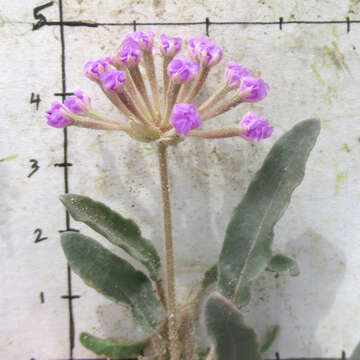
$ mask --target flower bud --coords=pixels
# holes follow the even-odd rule
[[[199,60],[199,51],[200,47],[206,47],[214,45],[212,41],[209,40],[205,37],[192,37],[194,38],[190,38],[188,42],[188,48],[190,55],[193,59]]]
[[[161,52],[163,56],[174,57],[181,49],[182,43],[182,39],[178,37],[169,37],[164,34],[163,33],[160,37],[161,43],[159,47]]]
[[[136,31],[126,36],[125,41],[128,39],[132,39],[133,40],[137,43],[141,50],[148,51],[146,50],[151,50],[153,46],[153,42],[155,35],[151,30],[149,30],[145,32],[140,31]]]
[[[196,77],[199,72],[200,68],[199,64],[195,61],[193,62],[188,58],[184,56],[179,56],[171,61],[168,66],[168,73],[172,81],[179,84],[184,83]]]
[[[217,64],[222,60],[223,54],[222,50],[219,46],[213,45],[200,45],[198,51],[198,61],[199,59],[201,65],[205,67],[211,67]]]
[[[247,102],[256,102],[261,100],[266,97],[269,89],[269,85],[262,80],[261,78],[257,78],[249,76],[242,78],[239,89],[240,93],[242,96],[242,101]]]
[[[121,63],[127,67],[133,67],[139,64],[142,55],[142,51],[140,47],[137,42],[130,37],[127,37],[123,42],[120,49],[119,53],[117,54],[115,58],[115,63],[117,59],[118,58],[121,62]]]
[[[185,136],[192,130],[202,125],[199,114],[195,105],[193,104],[188,104],[176,104],[173,109],[172,113],[171,122],[175,129],[176,129],[177,133],[181,134]]]
[[[67,126],[71,125],[72,121],[69,110],[62,104],[56,101],[51,104],[51,108],[50,109],[46,111],[46,116],[48,125],[58,128],[63,128]]]
[[[266,138],[270,137],[274,129],[270,125],[268,120],[264,117],[258,117],[254,112],[247,112],[244,116],[240,123],[239,122],[239,127],[241,132],[240,136],[249,141],[259,141]]]
[[[70,96],[65,99],[64,104],[67,108],[69,110],[73,113],[79,115],[84,115],[88,113],[90,106],[91,101],[90,97],[85,94],[80,90],[76,91],[75,90],[74,96]]]
[[[101,77],[101,80],[104,87],[105,88],[109,91],[119,93],[123,91],[124,85],[126,81],[126,76],[124,71],[114,70],[109,70],[111,71],[104,72]]]
[[[239,86],[241,82],[242,78],[247,77],[251,75],[251,70],[248,69],[240,64],[237,63],[232,61],[228,61],[227,67],[225,71],[225,81],[228,87],[233,88],[235,88]]]
[[[101,75],[102,73],[111,69],[111,65],[108,61],[104,59],[99,59],[101,60],[93,61],[89,61],[85,64],[84,68],[84,72],[87,77],[91,80],[96,81],[100,80]]]

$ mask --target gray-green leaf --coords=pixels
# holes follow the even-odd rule
[[[245,325],[241,314],[237,308],[227,299],[218,293],[213,293],[209,298],[205,306],[206,325],[208,334],[214,342],[216,355],[218,360],[261,360],[258,341],[255,333],[253,329]]]
[[[137,270],[129,263],[111,252],[102,246],[96,241],[88,237],[76,232],[66,232],[61,235],[61,243],[69,264],[74,272],[81,277],[85,283],[115,302],[122,304],[128,307],[145,329],[153,331],[163,314],[160,303],[153,290],[151,281],[145,274]]]
[[[281,218],[289,203],[292,192],[300,183],[304,177],[305,165],[310,152],[316,142],[320,129],[320,120],[310,119],[296,125],[276,142],[264,162],[261,168],[256,174],[241,202],[234,211],[233,216],[227,228],[225,238],[218,265],[219,274],[218,287],[221,293],[228,298],[233,300],[239,307],[244,305],[244,295],[239,290],[246,289],[247,283],[257,277],[266,267],[271,257],[271,245],[273,237],[273,229],[277,221]]]
[[[119,214],[108,207],[104,204],[93,200],[88,197],[75,194],[65,194],[60,197],[60,199],[75,220],[80,221],[84,223],[107,239],[112,243],[120,247],[131,256],[142,263],[148,270],[151,278],[155,281],[159,279],[160,263],[160,259],[156,250],[150,241],[142,237],[140,229],[134,221],[130,219],[126,219]]]
[[[107,339],[102,339],[100,338],[85,332],[80,333],[80,341],[83,346],[93,352],[93,353],[111,358],[121,359],[125,359],[134,356],[138,356],[148,343],[149,343],[150,339],[134,343],[124,344],[119,344],[111,340]]]
[[[274,325],[276,326],[271,327],[267,333],[266,334],[264,342],[262,346],[261,347],[260,352],[263,353],[270,349],[276,339],[277,336],[279,332],[280,327],[278,325]]]
[[[209,269],[205,272],[204,277],[202,283],[202,289],[205,289],[216,281],[218,277],[218,272],[217,265],[215,264]]]
[[[350,360],[360,360],[360,343],[359,343],[354,350],[350,358]]]
[[[279,273],[287,273],[291,276],[298,276],[300,273],[299,267],[296,261],[290,257],[282,254],[275,254],[271,259],[267,266],[269,270]]]

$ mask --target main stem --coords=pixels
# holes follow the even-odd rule
[[[167,284],[167,307],[168,323],[170,347],[171,360],[180,360],[180,354],[176,318],[176,308],[175,287],[174,264],[172,234],[171,213],[168,178],[167,155],[167,146],[163,144],[159,144],[158,147],[159,162],[161,185],[163,204],[163,214],[164,224],[165,242],[166,262]]]

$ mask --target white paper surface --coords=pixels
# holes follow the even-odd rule
[[[260,336],[273,324],[280,324],[280,335],[266,357],[271,359],[277,351],[282,358],[315,356],[336,357],[343,349],[349,354],[360,339],[359,277],[360,269],[359,179],[360,119],[359,91],[360,79],[360,24],[352,24],[348,34],[346,24],[283,24],[281,32],[278,25],[210,25],[210,37],[224,49],[224,60],[214,71],[207,87],[208,93],[220,83],[227,60],[242,62],[270,84],[271,90],[266,100],[250,106],[245,105],[215,120],[224,125],[238,121],[243,113],[251,109],[269,118],[275,128],[274,137],[254,146],[238,139],[206,141],[188,140],[170,151],[172,193],[178,298],[184,298],[206,269],[216,261],[229,217],[275,139],[300,120],[316,116],[322,120],[322,133],[309,161],[304,181],[294,193],[290,207],[276,228],[274,249],[296,257],[302,273],[298,278],[263,276],[255,283],[252,301],[245,314]],[[1,219],[0,223],[1,305],[0,347],[3,359],[44,359],[69,358],[68,303],[60,297],[67,294],[66,262],[59,243],[59,230],[65,229],[65,212],[57,197],[64,192],[63,168],[53,166],[63,161],[63,131],[47,127],[43,114],[53,100],[60,100],[53,93],[62,92],[60,27],[55,24],[32,32],[33,10],[47,1],[1,1],[0,26],[0,48],[2,69],[0,73],[1,105]],[[107,204],[140,224],[145,236],[153,240],[158,250],[162,253],[161,211],[156,152],[154,146],[136,143],[124,135],[69,128],[69,173],[70,191],[88,195]],[[103,1],[63,1],[64,20],[90,22],[197,22],[209,17],[211,22],[242,21],[277,21],[281,15],[286,20],[332,20],[359,19],[360,2],[356,1],[197,1]],[[101,26],[94,28],[65,26],[65,63],[67,90],[71,92],[80,88],[90,95],[96,108],[110,115],[113,111],[96,86],[81,74],[84,63],[110,54],[118,47],[124,35],[132,30],[132,26]],[[97,358],[79,344],[78,337],[81,330],[126,341],[132,337],[130,314],[88,288],[73,274],[72,292],[81,297],[73,301],[76,336],[74,358]],[[201,36],[205,34],[205,24],[198,25],[137,27],[141,29],[150,28],[159,35]],[[42,11],[48,21],[59,21],[58,2]],[[40,95],[39,111],[30,101],[31,92]],[[90,236],[95,233],[72,221],[71,226]],[[48,239],[35,244],[37,227]],[[29,179],[33,158],[41,168]],[[43,291],[45,303],[39,300]]]

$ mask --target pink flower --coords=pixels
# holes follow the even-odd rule
[[[75,90],[74,96],[70,96],[65,99],[64,104],[67,108],[69,110],[74,114],[83,115],[87,113],[89,109],[91,101],[90,97],[88,96],[80,90],[76,91]]]
[[[124,71],[114,70],[109,70],[111,71],[104,72],[101,77],[101,80],[104,87],[108,90],[114,92],[121,92],[123,89],[124,85],[126,81],[126,76]]]
[[[225,71],[225,80],[228,86],[232,88],[235,88],[239,86],[242,79],[242,78],[247,77],[251,75],[251,70],[248,69],[242,65],[232,61],[228,61],[227,67]]]
[[[261,78],[257,78],[249,76],[242,78],[239,89],[240,93],[243,94],[242,101],[247,102],[256,102],[261,100],[265,98],[266,97],[269,90],[269,85],[262,80]]]
[[[101,60],[93,61],[89,61],[85,64],[84,68],[84,72],[85,74],[90,80],[97,81],[99,80],[102,73],[111,69],[111,66],[108,61],[104,59],[99,59]]]
[[[63,128],[67,126],[71,125],[72,122],[69,110],[62,104],[57,101],[56,101],[51,104],[51,105],[50,109],[46,111],[46,116],[48,125],[58,128]]]
[[[178,83],[184,83],[196,77],[200,69],[199,65],[196,61],[192,62],[188,57],[182,56],[178,56],[180,57],[175,58],[169,63],[168,67],[168,71],[169,75],[173,82]]]
[[[268,120],[264,117],[258,117],[254,112],[247,112],[244,116],[239,125],[241,132],[240,136],[249,141],[259,141],[266,138],[270,137],[274,129],[270,125]]]
[[[177,132],[177,133],[181,134],[185,136],[192,130],[202,125],[199,114],[194,104],[188,104],[176,104],[173,109],[171,120],[172,125],[173,125]]]
[[[163,33],[160,37],[161,43],[159,47],[162,54],[164,56],[174,57],[181,49],[182,43],[182,39],[178,37],[169,37],[164,34]]]
[[[133,40],[137,43],[141,50],[151,50],[153,46],[153,42],[155,35],[151,30],[149,30],[145,32],[140,31],[136,31],[126,36],[125,41],[129,38]]]
[[[120,59],[121,63],[127,67],[132,67],[138,65],[141,59],[142,54],[142,50],[137,42],[130,37],[127,37],[123,42],[121,46],[120,50],[116,57]]]

